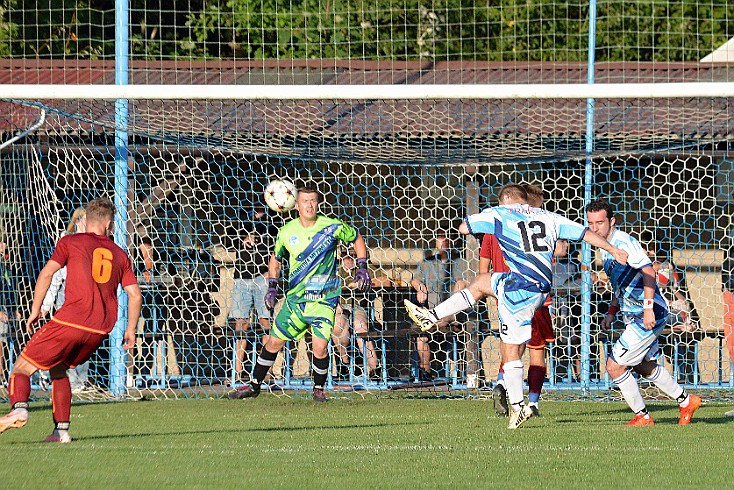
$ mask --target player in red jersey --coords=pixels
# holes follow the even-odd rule
[[[550,295],[543,305],[535,313],[531,322],[531,338],[527,345],[530,350],[530,363],[528,371],[529,400],[528,404],[535,416],[539,415],[538,404],[546,374],[545,353],[546,344],[555,341],[549,307],[553,304]],[[490,268],[496,273],[509,272],[509,268],[506,263],[498,242],[493,234],[485,234],[481,242],[479,273],[489,272]],[[501,361],[497,383],[493,391],[493,398],[495,410],[498,415],[508,416],[509,412],[506,392],[503,381],[503,369]],[[534,185],[524,184],[528,197],[528,204],[534,207],[542,207],[543,201],[542,189]]]
[[[86,233],[71,234],[60,239],[51,257],[38,276],[30,315],[26,327],[31,334],[41,315],[41,306],[53,274],[63,266],[67,266],[67,281],[65,302],[52,319],[35,332],[13,367],[8,385],[11,412],[0,419],[0,433],[10,428],[22,428],[28,421],[28,401],[31,389],[29,377],[39,369],[49,370],[52,381],[52,394],[54,431],[44,442],[72,442],[68,432],[72,393],[66,370],[87,361],[115,326],[118,315],[117,288],[120,284],[128,295],[128,322],[123,338],[123,347],[126,351],[135,345],[135,334],[142,303],[141,293],[127,253],[109,238],[115,212],[114,203],[105,199],[95,199],[86,206]]]

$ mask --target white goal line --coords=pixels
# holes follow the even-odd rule
[[[587,99],[662,98],[734,97],[734,83],[712,82],[691,82],[687,83],[620,83],[598,84],[476,84],[459,85],[445,84],[381,85],[104,85],[0,84],[0,99],[35,100],[63,100],[68,99],[103,100],[127,99],[132,100],[409,100],[430,99],[434,100],[487,99]]]

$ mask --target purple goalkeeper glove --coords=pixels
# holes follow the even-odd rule
[[[367,293],[366,292],[370,291],[372,285],[371,280],[369,273],[367,269],[367,259],[363,258],[359,258],[357,261],[357,265],[358,269],[355,274],[354,281],[357,285],[358,291]]]
[[[274,309],[277,302],[277,292],[278,280],[272,278],[268,280],[268,288],[264,298],[265,304],[268,310],[272,312]]]

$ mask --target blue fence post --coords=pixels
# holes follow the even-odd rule
[[[127,250],[128,194],[128,100],[119,98],[115,103],[115,204],[117,211],[114,225],[115,229],[114,234],[115,242],[123,248]],[[120,396],[124,394],[126,389],[127,365],[127,354],[122,348],[122,341],[124,332],[127,326],[127,310],[128,302],[126,293],[119,289],[118,294],[119,303],[118,320],[110,336],[110,390],[113,396]],[[128,58],[129,0],[116,0],[115,21],[115,79],[116,85],[128,85]]]
[[[590,349],[591,337],[590,333],[591,319],[591,248],[585,241],[583,245],[582,300],[581,343],[581,381],[582,389],[587,390],[590,385]],[[593,98],[587,98],[585,155],[584,203],[589,203],[592,199],[593,165],[592,155],[594,150],[594,114],[595,102]],[[595,49],[596,27],[596,0],[591,0],[589,7],[588,58],[587,69],[587,84],[594,84]],[[586,213],[582,214],[586,223]]]

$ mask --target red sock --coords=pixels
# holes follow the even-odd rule
[[[57,378],[52,380],[52,401],[53,419],[57,424],[61,422],[66,423],[70,422],[70,415],[72,394],[70,384],[68,377]]]
[[[498,369],[498,373],[504,373],[504,363],[502,362],[501,361]]]
[[[528,371],[528,381],[529,393],[540,394],[543,386],[546,372],[546,368],[543,366],[530,365]]]
[[[31,389],[30,377],[26,374],[14,373],[16,374],[11,374],[9,382],[9,401],[12,408],[15,408],[15,403],[24,403],[26,409]]]

